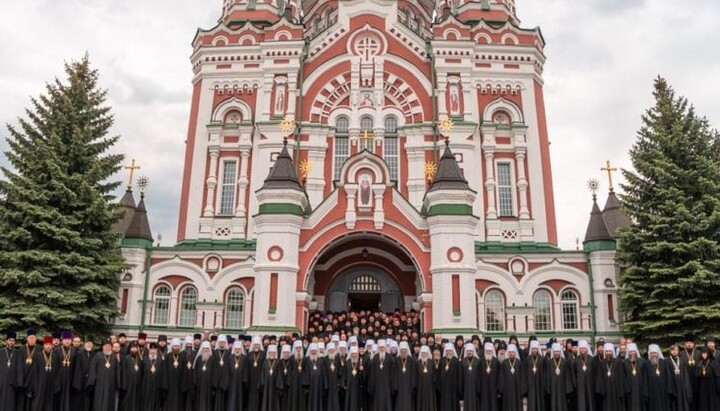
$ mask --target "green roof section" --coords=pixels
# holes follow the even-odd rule
[[[591,241],[587,241],[583,243],[583,249],[585,252],[604,251],[612,251],[617,249],[615,240],[593,240]]]
[[[429,217],[443,215],[473,215],[473,211],[472,206],[465,204],[438,204],[430,207],[427,211],[426,215]]]
[[[475,254],[492,253],[518,253],[522,252],[545,253],[556,253],[567,252],[554,245],[549,243],[529,242],[508,243],[494,242],[475,242]]]
[[[256,240],[245,240],[241,239],[227,240],[196,239],[198,240],[185,240],[180,242],[174,246],[168,247],[156,247],[155,250],[162,251],[184,251],[191,250],[204,251],[243,250],[254,251],[256,248]]]
[[[260,204],[258,214],[263,215],[273,214],[277,215],[282,214],[288,214],[302,216],[306,215],[304,209],[300,205],[287,203],[267,203],[265,204]]]

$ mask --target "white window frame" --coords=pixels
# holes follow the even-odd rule
[[[373,134],[374,132],[375,122],[373,116],[369,115],[362,115],[359,120],[360,128],[358,139],[358,152],[360,152],[366,148],[369,152],[374,152],[374,138]],[[371,126],[368,130],[362,125],[365,119],[369,120]],[[368,141],[364,138],[366,129],[370,136],[373,136],[373,140]]]
[[[516,181],[515,176],[515,162],[508,159],[501,159],[495,162],[496,189],[495,192],[498,217],[517,217]],[[507,165],[508,167],[510,182],[511,207],[512,213],[508,215],[502,213],[501,196],[500,174],[499,171],[501,165]],[[501,187],[505,188],[508,186],[503,186]]]
[[[350,143],[349,134],[350,120],[348,116],[344,115],[336,117],[335,121],[336,130],[333,144],[333,180],[339,180],[342,167],[350,155]],[[347,126],[345,130],[339,133],[338,132],[338,123],[341,119],[347,122]],[[344,153],[338,153],[338,141],[343,139]]]
[[[199,298],[198,290],[192,286],[185,286],[181,291],[179,297],[178,306],[179,310],[178,319],[178,326],[183,327],[197,327],[197,305]],[[185,294],[191,289],[195,294],[195,298],[192,311],[192,316],[188,316],[190,310],[184,308],[185,298]]]
[[[553,301],[552,294],[547,289],[543,288],[538,288],[533,294],[533,298],[534,328],[535,331],[551,331],[553,328]],[[544,323],[542,328],[537,327],[540,323],[538,320],[539,307],[537,297],[537,296],[541,294],[546,295],[548,299],[547,310],[548,319],[547,320],[547,325],[545,328]]]
[[[225,328],[232,329],[239,329],[243,328],[245,323],[244,318],[247,299],[247,294],[244,289],[238,286],[233,286],[227,290],[225,298],[225,319],[224,317]],[[239,304],[233,304],[233,306],[241,306],[239,311],[230,311],[231,304],[230,297],[233,292],[240,293]],[[237,313],[233,318],[229,317],[231,313]]]
[[[567,289],[562,291],[560,299],[560,304],[562,319],[562,328],[566,330],[576,330],[580,328],[579,303],[579,296],[577,292],[571,289]],[[575,297],[572,299],[565,299],[567,294],[571,294]],[[574,327],[569,323],[574,322]],[[574,319],[569,318],[574,315]],[[566,307],[568,310],[566,313]]]
[[[485,317],[485,327],[487,332],[501,332],[505,331],[505,307],[506,309],[505,296],[497,289],[491,289],[486,292],[484,297]],[[491,324],[490,317],[491,312],[496,317],[500,324]],[[496,305],[498,301],[496,300],[491,302],[490,297],[495,297],[495,296],[499,297],[500,306]]]
[[[237,187],[239,167],[239,163],[238,159],[232,158],[222,159],[220,165],[219,188],[217,191],[217,210],[216,214],[219,216],[231,216],[235,215],[237,204],[237,198],[238,192]],[[231,211],[227,212],[223,208],[224,190],[225,192],[226,187],[232,187]],[[230,163],[234,163],[235,167],[232,183],[226,183],[225,180],[226,175],[225,170],[226,165]]]
[[[387,114],[384,119],[385,132],[383,142],[383,156],[390,172],[390,181],[400,181],[400,145],[398,132],[399,122],[397,117],[393,114]],[[394,132],[388,132],[387,124],[390,118],[394,119],[395,123],[395,128]],[[390,141],[394,150],[394,154],[388,154],[388,147],[391,146]]]
[[[155,288],[153,295],[153,324],[158,325],[170,325],[171,314],[172,298],[172,288],[166,284],[162,283]],[[158,296],[158,291],[162,289],[167,289],[167,295]],[[158,318],[158,313],[162,311],[164,312],[164,321]],[[162,310],[158,307],[161,300],[166,306],[166,308]]]

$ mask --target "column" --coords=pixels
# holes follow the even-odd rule
[[[238,182],[239,194],[238,201],[238,205],[235,212],[236,217],[244,217],[246,214],[246,193],[247,187],[249,183],[248,175],[249,159],[249,150],[242,150],[241,153],[240,170],[240,174]]]
[[[210,164],[209,173],[206,182],[207,188],[206,205],[203,212],[203,217],[210,217],[214,215],[214,207],[215,189],[217,185],[217,172],[219,152],[219,147],[210,147]]]
[[[519,219],[529,219],[528,198],[527,187],[528,189],[528,182],[526,178],[525,167],[525,149],[516,149],[517,180],[516,184],[519,192],[519,202],[520,204]]]
[[[485,184],[488,206],[486,218],[489,219],[497,219],[497,214],[495,202],[495,187],[496,183],[494,177],[494,152],[491,150],[485,150],[484,156],[485,160],[486,174]]]

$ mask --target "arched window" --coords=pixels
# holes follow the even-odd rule
[[[496,290],[489,290],[485,297],[485,305],[486,327],[487,331],[504,331],[505,319],[505,306],[504,297],[500,291]]]
[[[578,298],[576,293],[571,290],[566,290],[561,295],[561,302],[563,325],[563,329],[570,330],[578,329]]]
[[[170,302],[171,292],[169,286],[162,285],[157,287],[154,294],[154,314],[153,323],[157,325],[168,325],[170,317]]]
[[[227,292],[225,303],[225,327],[231,329],[238,329],[243,327],[244,311],[245,294],[242,289],[238,287],[234,287]]]
[[[340,178],[340,172],[343,165],[349,155],[349,137],[348,133],[349,127],[349,120],[347,116],[339,116],[336,120],[336,129],[334,149],[334,179],[337,180]]]
[[[196,325],[197,319],[196,309],[197,297],[197,290],[192,287],[187,287],[181,292],[180,303],[179,327],[180,326],[192,327]]]
[[[535,319],[534,322],[536,331],[547,331],[551,330],[552,324],[552,302],[550,294],[547,290],[542,290],[542,289],[535,292],[533,299],[533,303],[535,311],[534,314]]]
[[[399,150],[397,128],[398,122],[396,116],[390,115],[385,118],[385,130],[383,146],[383,157],[389,169],[391,181],[398,181],[399,156]]]
[[[381,292],[381,287],[377,279],[373,276],[364,274],[357,277],[353,279],[348,289],[349,292]]]
[[[360,139],[359,151],[366,149],[372,152],[373,145],[372,132],[373,134],[374,122],[372,116],[363,116],[360,120],[360,129],[361,134],[359,139]],[[365,138],[367,134],[368,138]]]

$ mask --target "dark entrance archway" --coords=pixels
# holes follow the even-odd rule
[[[403,297],[400,289],[390,275],[376,268],[370,267],[357,267],[341,273],[333,282],[328,291],[325,304],[326,309],[335,312],[349,310],[378,310],[386,312],[392,312],[402,307],[402,301]]]

